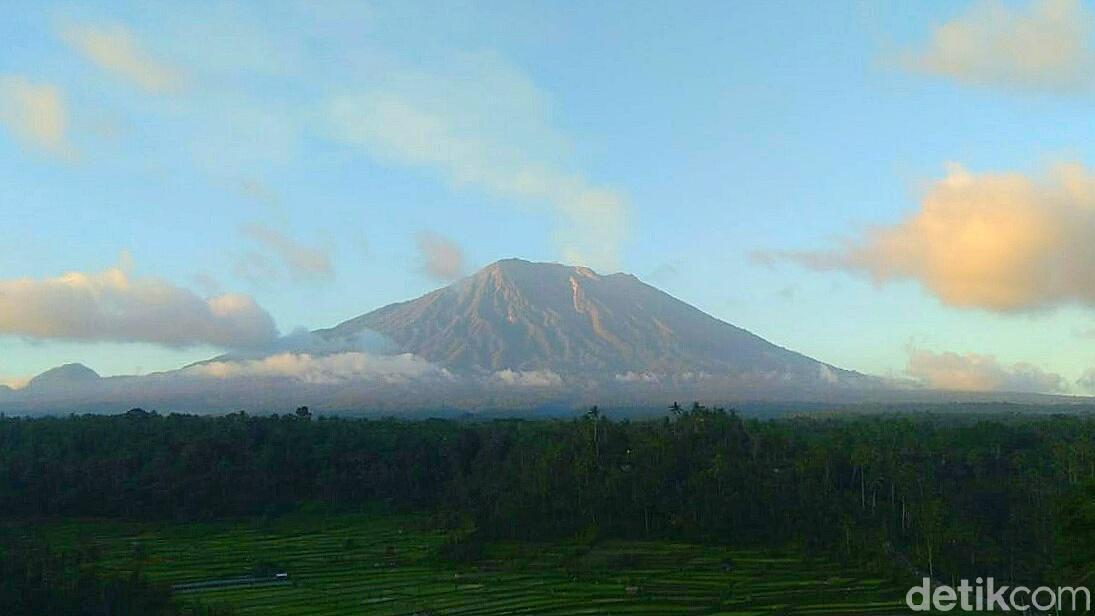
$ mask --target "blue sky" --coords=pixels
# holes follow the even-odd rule
[[[0,381],[16,382],[55,365],[79,360],[106,375],[171,369],[267,334],[266,314],[280,332],[327,326],[385,304],[414,297],[501,257],[559,261],[627,271],[722,319],[833,364],[874,374],[916,378],[934,386],[1083,391],[1077,383],[1095,363],[1092,347],[1094,283],[1082,274],[1093,258],[1080,248],[1093,238],[1085,163],[1093,163],[1092,8],[1073,1],[1008,3],[621,3],[190,3],[10,3],[0,22],[0,214],[6,238],[0,252],[0,337]],[[201,302],[227,294],[236,299],[228,317]],[[973,255],[989,254],[973,273],[949,270]],[[1043,55],[1020,52],[1040,37],[1053,42]],[[194,332],[174,339],[160,334],[185,320]],[[995,282],[988,292],[976,288],[977,275]],[[1008,239],[985,243],[981,229]]]

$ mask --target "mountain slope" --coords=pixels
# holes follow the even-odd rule
[[[862,375],[835,368],[775,345],[747,331],[723,322],[627,274],[600,275],[587,268],[510,259],[497,262],[467,278],[413,300],[390,305],[316,333],[330,340],[348,338],[370,330],[386,335],[404,350],[454,369],[519,370],[549,370],[562,374],[621,374],[632,373],[679,374],[699,372],[829,381]]]

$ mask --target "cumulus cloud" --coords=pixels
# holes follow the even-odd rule
[[[510,369],[506,369],[492,373],[490,380],[491,384],[513,387],[560,387],[563,383],[563,378],[558,374],[549,370],[515,371]]]
[[[551,126],[546,98],[522,72],[492,55],[459,55],[445,74],[411,71],[379,80],[374,88],[333,98],[327,108],[334,137],[364,148],[382,160],[403,165],[427,167],[437,170],[456,187],[470,187],[507,200],[548,207],[561,221],[556,233],[565,260],[612,271],[618,267],[620,245],[626,233],[626,205],[623,196],[614,190],[588,182],[580,173],[568,170],[557,150],[563,150],[562,139]]]
[[[422,264],[423,271],[430,276],[442,281],[452,281],[464,275],[465,269],[465,263],[462,249],[453,241],[437,234],[428,232],[422,232],[416,235],[416,242]]]
[[[334,279],[334,271],[329,251],[325,248],[306,245],[272,228],[259,224],[250,224],[242,227],[242,234],[260,245],[277,259],[294,280],[307,282],[328,281]],[[267,262],[263,267],[268,275],[272,274],[273,266]],[[262,261],[261,257],[251,257],[252,260]]]
[[[125,267],[114,267],[98,273],[70,272],[56,278],[0,280],[0,334],[46,340],[144,342],[174,347],[181,347],[205,344],[227,347],[246,347],[266,344],[276,338],[278,332],[270,315],[246,295],[226,294],[204,299],[187,290],[158,279],[131,277]]]
[[[779,252],[757,255],[761,261],[789,259],[817,269],[838,269],[867,274],[878,282],[902,279],[915,280],[947,305],[1003,312],[1023,311],[1069,304],[1095,305],[1095,207],[1095,173],[1079,164],[1060,164],[1043,177],[1031,178],[1017,173],[975,174],[953,165],[945,178],[930,186],[917,211],[897,224],[873,228],[837,249],[817,252]]]
[[[183,369],[183,374],[218,379],[263,378],[287,378],[311,384],[328,385],[351,381],[373,381],[389,384],[430,377],[435,378],[450,378],[448,371],[410,353],[395,355],[376,355],[360,352],[347,352],[327,355],[314,355],[306,353],[283,353],[256,359],[208,362]]]
[[[93,25],[87,24],[79,25],[74,24],[61,27],[59,34],[62,39],[88,60],[101,69],[122,79],[144,91],[153,94],[171,94],[183,90],[185,78],[182,70],[156,59],[142,47],[128,28],[120,24]]]
[[[935,353],[927,350],[910,349],[906,373],[928,387],[935,389],[967,391],[995,391],[1045,393],[1055,393],[1064,390],[1064,381],[1059,374],[1044,371],[1036,366],[1026,363],[1003,365],[993,356],[970,353],[961,354],[950,352]]]
[[[1024,7],[1011,8],[998,1],[976,3],[964,14],[935,28],[925,48],[907,54],[904,63],[913,70],[946,77],[967,85],[1017,88],[1039,91],[1071,91],[1092,85],[1095,54],[1091,40],[1094,20],[1079,0],[1034,0]]]
[[[74,156],[75,151],[68,140],[68,114],[62,93],[57,87],[49,84],[34,83],[21,76],[13,75],[0,76],[0,121],[12,135],[25,145],[65,158]]]

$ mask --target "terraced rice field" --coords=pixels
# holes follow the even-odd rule
[[[903,602],[903,591],[884,581],[825,562],[757,552],[662,542],[604,542],[589,548],[576,545],[496,544],[472,564],[458,564],[437,557],[445,534],[428,529],[424,519],[415,516],[301,515],[266,521],[145,525],[89,521],[60,523],[47,529],[51,542],[97,548],[105,568],[120,573],[139,569],[156,581],[179,584],[237,577],[272,568],[289,572],[290,584],[188,590],[182,595],[209,604],[226,604],[242,614],[367,614],[371,615],[432,614],[483,616],[508,614],[733,614],[738,615],[789,614],[876,615],[909,613]]]

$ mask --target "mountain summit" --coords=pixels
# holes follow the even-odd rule
[[[842,370],[771,343],[747,331],[713,317],[628,274],[601,275],[588,268],[506,259],[489,265],[473,275],[411,301],[392,304],[347,321],[331,329],[315,332],[328,340],[349,339],[371,330],[386,335],[403,350],[450,368],[466,370],[547,370],[566,375],[602,375],[708,374],[762,377],[766,380],[830,382],[863,375]]]

